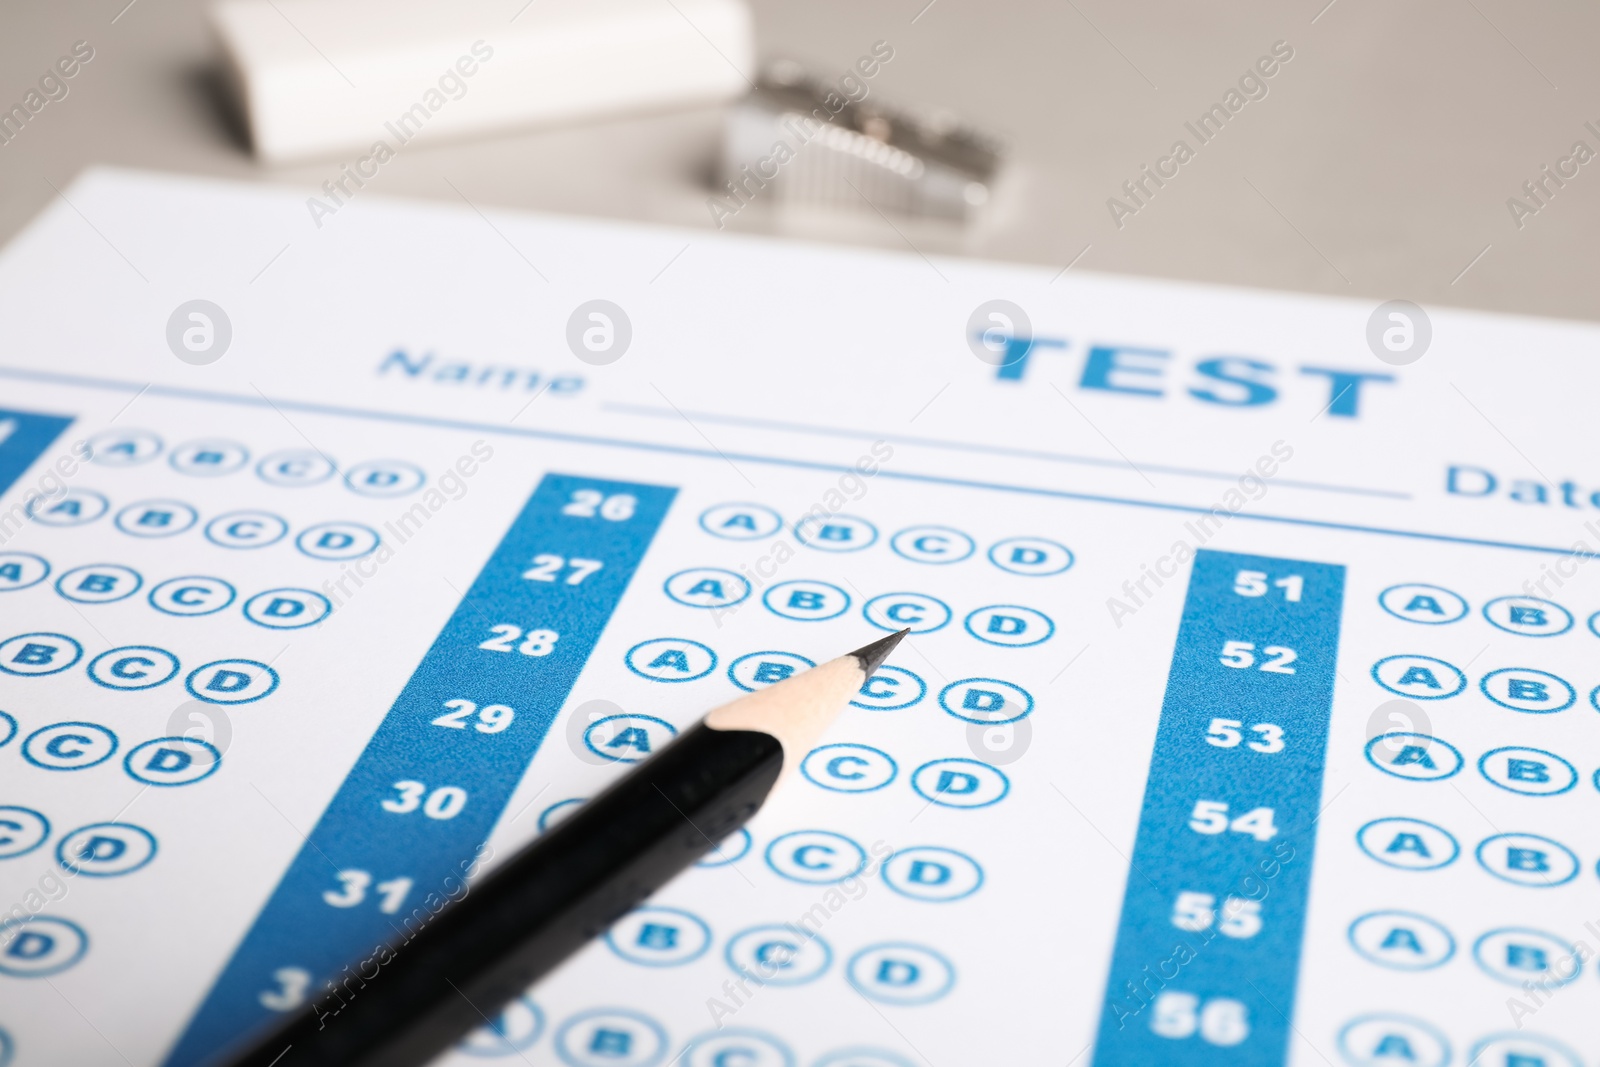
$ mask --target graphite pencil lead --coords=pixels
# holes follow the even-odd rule
[[[849,654],[856,658],[864,674],[870,678],[910,631],[909,627],[895,633],[860,648]]]

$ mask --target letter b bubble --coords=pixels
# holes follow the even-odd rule
[[[1521,712],[1536,714],[1547,714],[1561,711],[1572,705],[1576,698],[1576,692],[1570,684],[1556,675],[1541,671],[1523,668],[1506,668],[1490,672],[1480,681],[1480,688],[1484,695],[1497,704]]]
[[[1479,864],[1490,873],[1505,881],[1533,888],[1551,887],[1569,882],[1577,875],[1579,864],[1575,854],[1563,845],[1550,839],[1527,833],[1504,833],[1489,837],[1479,844],[1476,853]]]
[[[188,504],[174,500],[146,500],[124,507],[115,515],[114,524],[120,531],[131,536],[148,539],[175,536],[189,530],[198,520],[198,512]]]
[[[702,955],[711,944],[712,935],[708,926],[696,916],[678,909],[652,905],[638,908],[619,919],[605,934],[606,943],[617,955],[631,962],[653,967],[671,967],[688,963]]]
[[[1583,1060],[1579,1055],[1547,1038],[1529,1034],[1502,1033],[1483,1038],[1471,1048],[1466,1062],[1473,1067],[1495,1067],[1500,1064],[1509,1067],[1583,1067]]]
[[[845,591],[828,583],[808,580],[798,580],[779,583],[767,589],[761,601],[772,612],[782,617],[798,621],[820,621],[835,618],[847,611],[852,601]]]
[[[49,633],[29,633],[0,642],[0,670],[13,675],[36,676],[58,673],[73,666],[82,657],[82,648],[75,640],[64,635]]]
[[[66,599],[87,604],[111,603],[133,595],[142,585],[142,577],[129,567],[111,564],[100,564],[76,568],[62,574],[56,583],[57,592]]]
[[[842,514],[837,514],[825,518],[809,517],[802,519],[795,524],[794,531],[796,539],[805,546],[819,550],[838,553],[858,551],[867,548],[877,540],[878,532],[873,524],[864,519]]]
[[[1481,774],[1492,783],[1508,791],[1534,796],[1552,796],[1570,791],[1577,784],[1578,774],[1572,764],[1553,753],[1537,749],[1511,746],[1499,748],[1486,753],[1479,760],[1478,767]]]
[[[600,1008],[582,1012],[564,1021],[553,1040],[556,1053],[562,1062],[570,1067],[653,1067],[661,1062],[669,1049],[667,1033],[659,1024],[642,1014],[619,1008]]]
[[[728,677],[736,686],[746,691],[754,691],[783,681],[795,674],[815,666],[813,661],[797,654],[779,651],[749,653],[733,661],[728,668]]]
[[[1570,983],[1582,973],[1586,954],[1582,955],[1571,945],[1552,934],[1525,928],[1501,928],[1484,933],[1473,946],[1473,956],[1480,968],[1488,975],[1507,984],[1521,988],[1525,982],[1532,982],[1546,990]]]
[[[1574,621],[1573,616],[1559,604],[1533,597],[1513,596],[1491,600],[1483,606],[1482,613],[1489,622],[1499,629],[1524,636],[1543,637],[1559,635],[1570,629]]]
[[[202,439],[178,446],[169,454],[168,462],[175,470],[188,475],[202,477],[214,477],[229,474],[242,468],[249,460],[249,451],[242,444],[224,439]]]

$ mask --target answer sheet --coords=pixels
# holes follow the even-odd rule
[[[449,1061],[623,1067],[971,1067],[989,1064],[1598,1067],[1600,916],[1600,474],[1593,437],[1600,331],[1587,325],[1216,288],[382,199],[367,189],[320,213],[295,191],[96,170],[78,179],[0,259],[0,1065],[194,1064],[307,1002],[336,1027],[341,1006],[382,986],[385,963],[470,881],[716,705],[906,626],[913,632],[759,817],[463,1043]]]

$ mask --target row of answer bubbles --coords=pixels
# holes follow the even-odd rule
[[[989,763],[965,757],[945,757],[924,762],[908,775],[908,783],[916,794],[931,803],[950,808],[965,809],[985,808],[998,803],[1010,793],[1011,782],[1004,772]],[[815,785],[831,791],[852,794],[873,793],[888,786],[899,778],[899,764],[889,753],[872,746],[850,741],[821,746],[809,752],[800,765],[801,774]]]
[[[1354,1067],[1383,1067],[1402,1063],[1410,1067],[1445,1067],[1452,1062],[1453,1050],[1443,1032],[1430,1023],[1412,1016],[1384,1011],[1359,1016],[1346,1023],[1336,1034],[1336,1045],[1343,1060]],[[1472,1042],[1465,1063],[1482,1067],[1584,1067],[1584,1060],[1565,1046],[1549,1038],[1526,1032],[1499,1032],[1484,1036]]]
[[[761,854],[767,867],[785,880],[810,885],[841,885],[854,894],[858,880],[876,871],[887,885],[902,896],[938,904],[963,899],[976,892],[986,881],[982,866],[975,859],[953,848],[930,845],[908,847],[891,851],[880,841],[867,848],[845,834],[827,830],[800,830],[783,834],[771,840]],[[720,867],[739,862],[752,852],[754,838],[743,828],[720,842],[696,866]],[[579,809],[586,798],[571,798],[551,804],[539,815],[538,826],[542,833]]]
[[[200,525],[200,512],[187,502],[173,499],[145,499],[123,506],[114,514],[113,525],[124,534],[146,540],[179,536]],[[205,522],[202,531],[207,541],[222,548],[240,550],[264,548],[284,540],[291,532],[290,522],[270,511],[240,510],[218,515]],[[302,529],[292,540],[298,550],[309,557],[327,560],[346,560],[364,557],[377,549],[382,538],[372,527],[349,521],[315,523]],[[111,500],[96,491],[74,488],[52,497],[30,497],[24,509],[32,521],[48,526],[67,527],[84,525],[100,519],[112,509]]]
[[[975,555],[977,543],[971,536],[955,528],[941,525],[919,525],[904,528],[887,539],[892,552],[914,562],[935,565],[956,564]],[[866,519],[843,514],[805,516],[788,528],[800,545],[821,551],[839,553],[865,550],[881,540],[877,527]],[[1040,577],[1063,573],[1076,561],[1071,549],[1053,540],[1037,537],[1012,537],[997,542],[987,549],[986,556],[995,566],[1018,575]],[[727,540],[752,541],[775,537],[787,529],[780,513],[762,504],[728,503],[710,507],[698,518],[702,530]]]
[[[967,613],[962,624],[970,635],[989,644],[1007,647],[1028,647],[1046,642],[1057,630],[1051,617],[1034,608],[1009,603],[979,607]],[[853,602],[852,596],[838,585],[818,580],[803,579],[780,582],[763,589],[760,602],[771,613],[794,621],[811,622],[832,620],[846,614]],[[740,574],[720,568],[700,567],[676,572],[662,586],[668,598],[683,606],[723,613],[748,600],[754,590],[749,580]],[[942,599],[918,592],[892,592],[871,597],[862,606],[862,616],[875,627],[894,633],[905,628],[915,634],[931,633],[946,627],[955,615]]]
[[[309,589],[282,587],[259,592],[243,599],[241,613],[254,624],[273,629],[298,629],[314,625],[330,615],[334,607],[325,595]],[[232,605],[239,597],[233,584],[213,576],[188,575],[161,581],[147,592],[148,603],[163,614],[187,617],[209,616]],[[54,583],[55,591],[65,599],[82,604],[110,604],[130,598],[144,587],[144,578],[136,569],[118,564],[96,564],[73,568],[61,574]],[[50,565],[41,557],[23,553],[0,553],[0,592],[15,591],[39,584],[50,574]]]
[[[149,690],[173,680],[183,671],[177,655],[154,645],[127,645],[107,650],[91,658],[85,668],[91,680],[107,689],[127,691]],[[240,704],[258,701],[276,690],[280,680],[276,670],[255,660],[239,658],[211,661],[188,672],[184,686],[196,699],[217,704]],[[85,657],[82,644],[72,637],[60,633],[36,632],[19,635],[0,641],[0,673],[23,677],[44,677],[71,669]]]
[[[19,745],[22,758],[30,765],[47,771],[70,772],[96,767],[108,761],[121,748],[121,740],[113,730],[94,722],[55,722],[29,732]],[[138,744],[129,749],[121,763],[125,772],[137,781],[156,786],[186,786],[212,776],[221,764],[223,754],[211,743],[191,736],[158,737]],[[20,732],[15,718],[0,711],[0,748],[5,748]]]
[[[1496,597],[1485,602],[1480,609],[1482,616],[1497,629],[1522,636],[1549,637],[1566,633],[1573,628],[1575,621],[1573,613],[1558,603],[1533,596],[1517,595]],[[1379,604],[1388,614],[1406,621],[1426,625],[1444,625],[1461,621],[1470,614],[1470,605],[1464,597],[1444,587],[1420,583],[1406,583],[1389,587],[1379,594]],[[1589,615],[1586,627],[1596,636],[1600,636],[1600,610]]]
[[[829,973],[837,955],[823,936],[793,923],[771,923],[747,928],[732,935],[723,947],[723,960],[735,974],[778,988],[805,985]],[[867,997],[891,1004],[920,1004],[939,999],[954,986],[955,969],[943,955],[930,948],[903,942],[870,945],[852,954],[845,963],[846,979]],[[709,924],[685,909],[647,904],[620,918],[604,936],[613,953],[632,963],[650,967],[672,967],[686,965],[706,955],[716,941]]]
[[[1499,746],[1483,753],[1476,761],[1477,770],[1484,779],[1505,790],[1524,795],[1540,797],[1566,794],[1577,785],[1580,775],[1575,765],[1556,753],[1528,746]],[[1392,731],[1372,738],[1365,747],[1366,758],[1378,769],[1393,776],[1413,781],[1441,781],[1454,777],[1468,762],[1456,746],[1441,738],[1420,732]],[[1591,780],[1600,788],[1600,772],[1596,772]]]
[[[939,705],[948,713],[967,722],[983,725],[1002,725],[1026,718],[1034,709],[1033,695],[1016,683],[992,678],[968,678],[947,683],[937,694]],[[689,682],[707,677],[715,671],[721,659],[715,651],[703,643],[686,638],[662,637],[642,641],[630,648],[623,658],[630,671],[649,680],[667,683]],[[850,705],[866,710],[883,711],[903,710],[920,702],[930,689],[917,673],[894,664],[883,664],[863,684]],[[815,661],[794,652],[770,650],[741,654],[726,667],[728,681],[749,692],[782,681],[797,672],[815,666]]]
[[[718,1005],[731,1016],[738,1004],[713,998],[712,1007],[716,1028],[689,1036],[669,1059],[674,1047],[665,1027],[649,1015],[628,1007],[602,1006],[576,1012],[556,1027],[550,1042],[557,1060],[568,1067],[657,1067],[669,1063],[674,1067],[795,1067],[799,1060],[784,1039],[760,1029],[726,1025],[716,1013]],[[528,994],[505,1007],[498,1016],[463,1040],[456,1050],[477,1058],[526,1058],[525,1053],[537,1046],[548,1030],[544,1012]],[[870,1046],[854,1046],[828,1052],[812,1062],[812,1067],[912,1067],[912,1061],[900,1053]],[[870,979],[873,962],[882,960],[874,954],[889,950],[894,963],[910,962],[910,955],[898,945],[873,945],[855,954],[847,975],[854,985],[859,975]],[[875,998],[890,1004],[902,1002]]]
[[[56,862],[69,873],[98,877],[115,877],[131,873],[144,867],[155,857],[158,848],[155,836],[142,827],[128,822],[115,821],[94,823],[68,831],[58,838],[54,852]],[[0,805],[0,860],[26,855],[45,845],[52,833],[52,824],[44,813],[19,805]]]
[[[343,470],[327,455],[313,449],[292,449],[271,453],[255,464],[255,472],[262,481],[275,486],[297,487],[320,484],[338,473],[346,487],[362,495],[378,497],[398,497],[418,490],[426,480],[425,472],[415,464],[395,459],[367,460]],[[238,472],[250,464],[251,452],[242,443],[220,438],[200,439],[177,445],[168,452],[162,438],[147,430],[108,430],[89,439],[86,458],[96,464],[113,467],[127,467],[146,463],[166,453],[169,465],[179,473],[199,477],[217,477]]]
[[[1474,849],[1474,857],[1483,870],[1503,881],[1530,888],[1548,888],[1563,885],[1575,879],[1583,866],[1576,853],[1565,845],[1542,835],[1525,832],[1501,832],[1482,839]],[[1463,852],[1456,835],[1436,824],[1408,816],[1390,816],[1369,821],[1357,831],[1356,841],[1361,850],[1374,861],[1393,868],[1412,871],[1430,871],[1452,866]]]
[[[1482,694],[1497,705],[1523,713],[1548,714],[1566,710],[1576,702],[1578,690],[1568,681],[1550,672],[1525,667],[1507,667],[1488,671],[1480,678],[1478,688]],[[1389,691],[1414,700],[1441,700],[1459,695],[1467,689],[1468,681],[1465,671],[1443,659],[1417,654],[1401,654],[1383,658],[1373,665],[1371,675],[1380,686]],[[1590,702],[1600,711],[1600,686],[1590,690]]]
[[[1490,978],[1520,988],[1530,981],[1545,990],[1553,990],[1579,979],[1586,967],[1590,954],[1560,936],[1531,927],[1498,927],[1482,933],[1472,942],[1471,957],[1479,969]],[[1357,917],[1346,931],[1352,949],[1369,962],[1393,970],[1417,972],[1439,968],[1455,958],[1458,946],[1456,937],[1443,922],[1410,910],[1379,910]]]

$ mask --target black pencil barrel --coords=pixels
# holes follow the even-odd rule
[[[717,730],[699,724],[491,872],[407,943],[393,947],[392,957],[361,989],[332,1005],[313,1005],[281,1025],[273,1039],[253,1043],[249,1052],[215,1061],[219,1067],[408,1067],[430,1061],[501,1008],[748,820],[757,811],[782,770],[783,750],[777,738],[759,731]]]

